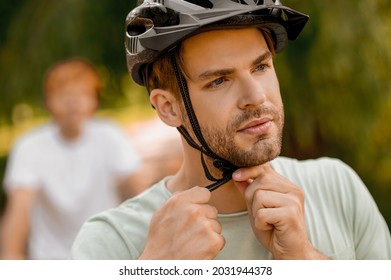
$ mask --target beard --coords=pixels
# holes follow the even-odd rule
[[[263,106],[243,111],[241,114],[236,116],[230,121],[225,129],[212,127],[209,124],[201,127],[202,133],[211,150],[215,152],[219,156],[239,167],[246,167],[260,165],[270,161],[275,158],[280,154],[281,149],[284,120],[284,116],[283,109],[279,110],[264,106]],[[271,116],[275,125],[277,126],[277,134],[268,135],[260,135],[255,137],[251,144],[246,147],[242,147],[235,141],[235,137],[239,128],[245,123],[254,119],[263,117],[264,116]]]

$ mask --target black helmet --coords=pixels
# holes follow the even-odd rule
[[[144,0],[144,2],[129,13],[126,19],[126,27],[125,44],[128,70],[133,80],[140,85],[145,85],[140,70],[142,66],[152,62],[161,54],[168,51],[186,38],[200,32],[212,29],[219,29],[229,26],[259,25],[269,30],[274,41],[276,52],[282,51],[287,40],[295,40],[308,20],[308,16],[281,5],[280,0],[155,0]]]

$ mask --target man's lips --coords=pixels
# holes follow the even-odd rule
[[[269,117],[262,117],[264,118],[257,119],[250,122],[246,124],[237,131],[243,133],[244,133],[252,135],[261,135],[267,133],[272,124],[273,119]]]

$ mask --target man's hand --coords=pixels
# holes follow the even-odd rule
[[[254,233],[257,238],[273,255],[277,259],[323,259],[326,257],[317,252],[309,241],[306,229],[304,211],[304,195],[303,191],[288,180],[276,172],[269,164],[265,165],[240,169],[233,174],[233,178],[237,186],[244,194],[247,205],[250,220]]]
[[[210,191],[205,188],[199,187],[195,187],[188,190],[176,193],[156,212],[152,219],[145,247],[139,259],[213,259],[220,251],[224,247],[225,241],[221,233],[221,226],[217,219],[218,212],[216,208],[208,204],[211,197]]]

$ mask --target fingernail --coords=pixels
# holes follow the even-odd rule
[[[232,175],[233,179],[235,180],[239,180],[241,177],[241,171],[240,170],[236,170]]]

